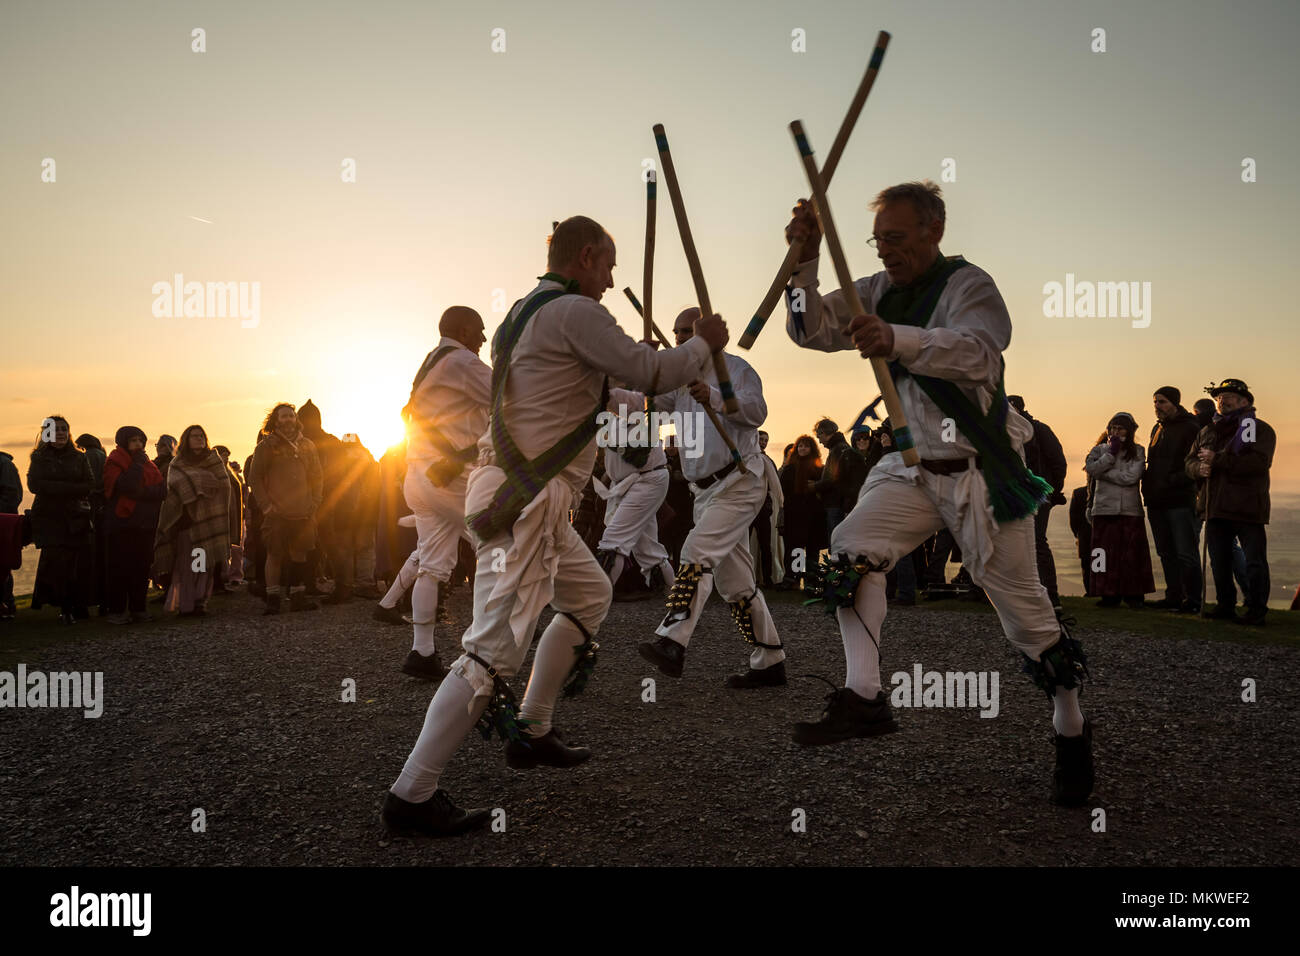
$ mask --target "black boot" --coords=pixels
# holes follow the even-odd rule
[[[400,609],[396,607],[390,608],[386,607],[381,604],[376,604],[372,612],[372,619],[388,624],[399,625],[403,625],[407,624],[402,615]]]
[[[265,608],[262,615],[277,615],[281,613],[281,593],[277,590],[273,592],[268,591],[265,596]]]
[[[513,769],[530,769],[540,765],[564,768],[568,768],[586,761],[592,755],[588,748],[566,746],[557,729],[553,728],[546,734],[536,738],[525,735],[525,739],[508,742],[505,749],[506,763]]]
[[[840,688],[828,695],[822,718],[817,722],[799,722],[794,725],[793,740],[804,747],[835,743],[857,737],[869,737],[895,732],[898,728],[882,689],[873,700],[864,699],[848,688]]]
[[[751,667],[747,667],[744,673],[730,675],[725,682],[725,686],[734,689],[747,689],[772,686],[784,686],[788,683],[783,660],[766,668],[756,670]]]
[[[436,651],[426,657],[413,649],[408,654],[401,668],[402,672],[420,679],[434,681],[440,681],[446,676],[447,670],[442,664]]]
[[[638,646],[639,653],[646,660],[657,665],[660,671],[669,676],[682,677],[686,647],[667,637],[659,637],[656,641],[643,643]]]
[[[1092,742],[1092,724],[1085,719],[1083,734],[1076,737],[1065,737],[1059,734],[1054,735],[1057,757],[1053,780],[1053,800],[1057,805],[1074,807],[1083,805],[1091,793],[1094,783],[1094,771],[1091,748]]]
[[[401,799],[390,792],[386,795],[380,819],[389,832],[404,836],[439,837],[457,835],[479,828],[488,823],[491,813],[486,809],[463,810],[455,806],[447,792],[439,788],[428,800],[417,804]]]

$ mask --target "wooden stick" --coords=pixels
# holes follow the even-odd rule
[[[789,125],[799,150],[814,198],[814,207],[851,314],[855,316],[867,314],[860,300],[841,245],[826,197],[824,185],[800,121],[796,120]],[[878,356],[872,356],[870,361],[888,411],[895,442],[905,464],[912,466],[919,464],[920,458],[914,446],[900,400],[885,360]]]
[[[711,422],[721,437],[731,453],[732,459],[739,471],[744,472],[748,471],[740,455],[736,446],[723,427],[715,412],[709,405],[701,403]],[[625,292],[638,312],[641,312],[640,304],[629,288]],[[664,339],[656,326],[654,331],[659,334],[660,339]]]
[[[668,340],[656,324],[649,319],[648,314],[643,308],[630,287],[625,287],[624,292],[639,315],[645,317],[647,325],[650,325],[651,332],[647,334],[645,341],[649,341],[648,335],[652,333],[666,349],[675,347]]]
[[[656,220],[656,173],[651,169],[646,183],[647,191],[646,232],[644,252],[643,281],[643,293],[645,297],[644,318],[644,339],[649,342],[654,326],[652,316],[652,289]]]
[[[695,287],[702,317],[713,315],[700,263],[691,232],[663,124],[656,124],[653,128],[657,147],[692,279]],[[736,414],[739,409],[721,351],[713,352],[713,364],[727,414]]]
[[[823,182],[828,188],[841,156],[871,89],[890,39],[889,32],[880,31],[865,74],[860,83],[821,170]],[[790,244],[786,256],[769,289],[739,341],[739,348],[750,349],[765,325],[798,265],[803,243],[796,240]]]

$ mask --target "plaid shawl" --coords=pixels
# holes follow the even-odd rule
[[[170,573],[175,559],[175,545],[181,530],[188,530],[191,549],[202,548],[206,553],[206,567],[210,573],[215,573],[218,563],[227,560],[230,542],[229,514],[231,489],[228,471],[215,451],[209,450],[207,457],[197,464],[189,462],[183,454],[178,454],[172,462],[167,474],[167,495],[163,503],[155,543],[154,568],[161,573]]]
[[[570,292],[566,289],[538,291],[523,307],[512,321],[508,316],[493,340],[494,361],[492,382],[493,402],[489,426],[497,465],[504,473],[505,479],[487,507],[466,517],[466,525],[483,541],[489,540],[510,529],[528,504],[588,445],[598,431],[597,417],[608,403],[608,381],[604,383],[600,402],[591,414],[549,449],[529,462],[508,433],[504,420],[503,409],[507,374],[513,350],[530,318],[544,305]]]
[[[994,397],[987,412],[982,411],[957,385],[944,379],[911,373],[897,361],[890,365],[896,382],[908,374],[944,414],[953,419],[957,427],[977,450],[996,522],[1002,523],[1033,515],[1054,491],[1048,483],[1031,472],[1012,446],[1006,431],[1008,404],[1001,371]],[[969,263],[960,256],[946,258],[941,256],[916,283],[904,289],[892,287],[877,302],[876,313],[887,322],[925,328],[928,324],[938,301],[951,276]],[[911,436],[895,434],[898,448],[912,447]]]

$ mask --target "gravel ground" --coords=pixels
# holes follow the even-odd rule
[[[1081,630],[1094,678],[1082,701],[1096,728],[1097,786],[1089,808],[1066,810],[1050,805],[1050,705],[1022,674],[992,614],[930,606],[894,609],[885,625],[883,671],[999,671],[1000,713],[983,720],[976,709],[896,709],[901,733],[805,751],[789,741],[792,720],[816,718],[827,688],[816,680],[793,679],[787,688],[742,692],[723,688],[725,674],[741,668],[746,654],[724,605],[711,600],[690,650],[683,680],[663,677],[635,653],[662,611],[653,603],[615,605],[605,626],[597,675],[582,697],[561,703],[558,720],[571,742],[592,747],[594,758],[574,771],[507,769],[498,743],[472,736],[450,764],[442,782],[460,805],[504,808],[506,830],[441,841],[389,839],[376,820],[380,805],[419,731],[433,687],[399,673],[410,630],[371,622],[369,602],[263,620],[260,603],[243,594],[217,600],[213,617],[117,629],[95,622],[18,657],[0,647],[0,669],[104,671],[106,703],[99,720],[66,710],[0,710],[0,862],[11,865],[736,864],[1291,865],[1300,853],[1300,758],[1296,746],[1300,655],[1292,647],[1139,637],[1115,631]],[[842,680],[842,653],[831,619],[780,594],[771,603],[789,654],[789,672]],[[456,636],[468,621],[468,595],[458,592],[449,603]],[[1258,702],[1240,700],[1245,676],[1258,681]],[[340,702],[343,679],[356,679],[357,703]],[[206,811],[207,832],[191,831],[192,809]],[[656,680],[656,702],[642,702],[645,677]],[[1094,806],[1105,810],[1105,832],[1094,832]],[[795,810],[804,810],[807,832],[792,832]]]

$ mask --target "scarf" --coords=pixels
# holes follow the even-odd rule
[[[133,461],[131,454],[119,445],[110,453],[104,466],[104,494],[107,500],[113,501],[118,478],[132,467]],[[156,465],[146,457],[142,467],[143,486],[147,487],[162,484],[164,479]],[[122,494],[117,497],[114,506],[114,512],[117,517],[128,518],[132,515],[137,504],[137,499]]]
[[[1232,437],[1222,452],[1227,454],[1240,454],[1243,450],[1244,440],[1243,436],[1247,421],[1253,421],[1255,417],[1255,406],[1247,406],[1222,415],[1216,414],[1213,419],[1216,435],[1222,442],[1230,433]]]
[[[1000,524],[1033,515],[1053,494],[1049,483],[1032,473],[1014,449],[1006,432],[1006,423],[1009,407],[1004,386],[1005,362],[1001,364],[996,390],[987,412],[982,411],[956,384],[943,379],[911,373],[898,361],[889,364],[896,382],[909,375],[944,414],[953,419],[958,428],[974,447],[981,461],[980,468],[986,483],[995,520]],[[905,287],[891,286],[881,297],[874,311],[886,322],[924,328],[928,325],[938,301],[951,276],[969,263],[960,256],[940,257],[919,279]]]
[[[567,282],[565,289],[540,291],[524,304],[512,321],[508,316],[494,338],[493,401],[489,427],[497,465],[506,477],[486,507],[466,516],[466,524],[482,541],[490,540],[510,529],[526,507],[590,442],[599,430],[598,417],[608,404],[608,379],[604,382],[599,403],[592,413],[546,451],[531,461],[526,458],[511,437],[505,424],[503,410],[509,365],[513,350],[531,317],[546,304],[576,290],[576,283],[548,273],[542,279]]]

